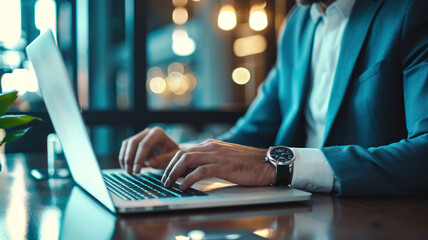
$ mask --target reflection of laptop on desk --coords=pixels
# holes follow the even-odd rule
[[[31,43],[27,48],[27,53],[33,65],[43,97],[54,127],[62,144],[67,161],[74,180],[81,187],[111,211],[122,213],[159,211],[243,205],[299,201],[308,200],[312,194],[302,191],[281,187],[244,187],[232,186],[216,179],[202,181],[195,185],[193,190],[182,192],[176,188],[164,189],[157,176],[146,171],[136,176],[130,175],[119,169],[101,171],[86,130],[66,69],[59,50],[56,45],[51,31],[47,31]],[[206,193],[201,191],[208,188],[212,189]],[[212,191],[213,186],[220,187]]]

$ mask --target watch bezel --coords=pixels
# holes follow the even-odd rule
[[[295,151],[292,148],[284,146],[272,146],[274,147],[270,147],[267,153],[267,160],[268,160],[276,165],[282,166],[289,165],[290,165],[295,161],[296,157]],[[288,162],[280,162],[275,159],[271,156],[271,151],[277,148],[285,148],[291,151],[293,155],[292,159],[287,161]]]

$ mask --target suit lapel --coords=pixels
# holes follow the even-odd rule
[[[323,146],[326,142],[337,114],[343,101],[346,91],[352,75],[353,70],[369,29],[377,12],[383,1],[381,0],[377,1],[369,0],[357,0],[347,26],[345,30],[342,42],[341,50],[331,94],[326,120],[326,125],[324,137]]]
[[[305,102],[307,99],[309,88],[311,72],[311,61],[313,41],[316,27],[319,21],[315,23],[310,17],[309,8],[306,8],[304,15],[304,20],[305,24],[301,32],[296,31],[292,34],[297,34],[298,38],[294,41],[290,37],[286,43],[289,44],[285,49],[292,49],[289,51],[294,51],[293,58],[289,59],[289,66],[284,68],[290,68],[289,70],[293,72],[292,80],[290,87],[292,88],[290,97],[292,100],[292,108],[287,108],[287,112],[284,116],[283,124],[279,131],[284,134],[277,134],[277,138],[275,141],[275,145],[296,145],[295,139],[300,137],[295,134],[299,134],[296,129],[299,123],[300,117],[305,107]],[[302,29],[300,25],[298,29]]]
[[[313,48],[313,42],[316,28],[320,21],[314,22],[310,18],[309,21],[306,32],[307,36],[302,37],[304,40],[299,52],[301,53],[301,60],[296,65],[296,71],[300,71],[296,75],[300,77],[298,78],[303,80],[301,81],[295,81],[299,94],[296,96],[300,96],[299,103],[301,107],[299,109],[305,105],[305,101],[307,101],[307,96],[309,92],[309,88],[311,75],[311,59]]]

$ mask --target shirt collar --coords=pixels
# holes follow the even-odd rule
[[[330,8],[335,8],[339,11],[343,18],[349,18],[356,0],[337,0],[329,6],[326,10],[326,13]],[[320,11],[320,8],[317,3],[313,3],[311,7],[310,12],[311,17],[314,22],[317,22],[321,17],[325,17],[326,15]]]

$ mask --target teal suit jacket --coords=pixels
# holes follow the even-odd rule
[[[322,150],[341,185],[339,196],[363,195],[404,195],[428,192],[428,0],[357,0],[345,31],[328,109],[325,135]],[[305,141],[305,121],[303,112],[307,103],[311,68],[311,49],[316,25],[310,17],[309,8],[298,7],[289,18],[279,43],[276,63],[247,112],[230,131],[221,137],[222,140],[257,147],[267,147],[273,145],[303,146]]]

